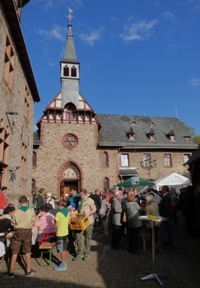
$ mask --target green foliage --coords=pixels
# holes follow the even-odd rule
[[[200,149],[200,136],[198,135],[197,135],[193,137],[193,142],[198,145],[198,149]]]
[[[191,134],[191,141],[196,144],[198,145],[198,149],[200,149],[200,136],[198,135],[196,135],[195,128],[191,126],[188,126],[186,125],[189,130]]]
[[[196,135],[195,128],[191,126],[188,126],[189,129],[191,134],[191,138],[192,138]]]

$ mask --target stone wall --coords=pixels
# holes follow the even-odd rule
[[[102,151],[97,150],[97,124],[76,124],[54,123],[41,123],[41,136],[42,144],[36,152],[37,154],[37,166],[35,170],[33,170],[33,177],[36,181],[36,187],[42,187],[54,193],[58,193],[59,186],[57,182],[58,178],[58,171],[65,161],[70,161],[77,163],[82,173],[81,178],[81,186],[86,188],[88,191],[92,191],[98,187],[102,189],[103,183],[103,178],[108,177],[112,183],[116,183],[116,174],[117,170],[116,163],[116,150],[110,151],[110,159],[109,168],[102,168]],[[78,139],[78,145],[73,149],[65,148],[62,143],[62,137],[68,133],[73,133]]]
[[[189,177],[189,174],[187,170],[187,167],[183,166],[184,160],[184,154],[190,154],[189,152],[185,151],[178,151],[174,150],[176,151],[155,151],[151,152],[147,151],[139,151],[130,153],[130,165],[131,167],[135,167],[140,177],[147,179],[148,179],[149,175],[148,174],[148,170],[141,167],[140,162],[143,161],[143,153],[149,153],[151,154],[151,160],[156,159],[157,161],[157,166],[150,170],[150,178],[154,180],[156,180],[162,177],[164,177],[174,172],[178,173],[185,176]],[[172,160],[172,166],[167,168],[164,164],[164,156],[165,152],[167,154],[171,154]]]
[[[2,185],[7,187],[8,189],[9,202],[15,202],[19,195],[31,193],[32,173],[32,156],[33,136],[34,101],[31,92],[29,98],[29,114],[28,119],[25,118],[24,113],[24,106],[25,86],[30,90],[27,83],[25,75],[18,57],[19,56],[17,51],[11,34],[6,23],[3,12],[0,6],[0,46],[1,44],[0,54],[0,117],[3,121],[4,127],[8,127],[10,140],[9,151],[9,156],[6,163],[8,166],[2,177]],[[4,62],[5,56],[6,36],[8,36],[15,54],[14,61],[14,80],[13,87],[11,90],[4,78]],[[22,179],[20,176],[21,172],[21,159],[22,143],[26,143],[27,149],[26,179]],[[11,175],[10,171],[11,169],[15,170],[15,179],[11,182]],[[7,115],[5,111],[16,111],[19,115]],[[15,168],[19,166],[19,170]],[[0,161],[4,161],[1,158]]]

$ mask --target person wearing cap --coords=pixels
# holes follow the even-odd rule
[[[49,191],[46,195],[46,201],[45,201],[47,205],[47,203],[51,204],[53,209],[55,209],[55,203],[53,198],[52,197],[51,191],[50,193]]]

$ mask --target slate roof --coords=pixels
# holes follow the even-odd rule
[[[64,57],[62,61],[64,61],[74,63],[79,63],[76,57],[76,53],[74,43],[74,39],[72,31],[72,25],[70,24],[68,24],[68,30],[67,41],[65,51]]]
[[[176,118],[166,117],[142,116],[125,115],[105,114],[96,114],[96,117],[102,125],[99,132],[99,146],[106,146],[130,148],[157,149],[188,149],[195,150],[197,147],[197,145],[184,138],[191,136],[189,129],[184,123],[180,121]],[[136,138],[135,140],[129,140],[128,134],[130,129],[132,125]],[[167,136],[170,132],[173,125],[173,130],[176,137],[176,141],[171,141]],[[153,129],[156,139],[155,141],[150,141],[148,135],[152,128]],[[136,123],[138,124],[131,124]]]
[[[190,132],[187,126],[176,118],[166,117],[142,116],[123,115],[107,114],[96,114],[95,117],[101,124],[98,137],[99,137],[99,147],[118,147],[130,149],[169,149],[196,150],[198,146],[186,139],[190,137]],[[40,141],[39,130],[34,133],[34,145],[40,145]],[[173,124],[173,131],[176,137],[176,141],[170,141],[168,136],[171,130]],[[132,126],[136,137],[136,140],[130,140],[128,135]],[[152,129],[155,135],[156,140],[151,142],[148,136],[151,129]],[[132,124],[133,122],[138,124]],[[154,124],[152,128],[152,122]]]
[[[33,135],[33,145],[40,145],[40,139],[39,130],[38,130],[34,132]]]

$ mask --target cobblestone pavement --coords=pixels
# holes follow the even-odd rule
[[[125,237],[122,244],[124,251],[117,251],[110,249],[110,236],[106,236],[99,231],[94,230],[91,249],[91,253],[89,259],[85,261],[81,260],[74,262],[71,255],[67,254],[67,270],[57,272],[53,270],[55,263],[50,266],[46,266],[40,267],[38,262],[39,258],[32,258],[32,268],[38,272],[35,276],[28,278],[24,277],[24,270],[17,263],[15,271],[15,278],[9,279],[2,276],[6,269],[4,259],[0,260],[0,288],[28,287],[47,288],[47,287],[88,288],[94,287],[109,288],[126,288],[130,287],[137,288],[145,288],[161,287],[155,280],[141,281],[141,277],[151,273],[152,271],[151,244],[149,240],[146,251],[142,251],[142,241],[140,240],[141,255],[131,255],[127,250],[127,245]],[[156,270],[159,274],[165,288],[200,288],[200,238],[192,238],[188,237],[184,230],[183,218],[180,216],[178,220],[178,228],[174,230],[175,234],[175,250],[164,250],[161,246],[160,253],[156,253]],[[160,232],[161,241],[164,241],[166,236],[162,226]],[[60,258],[54,248],[53,253],[57,258]]]

